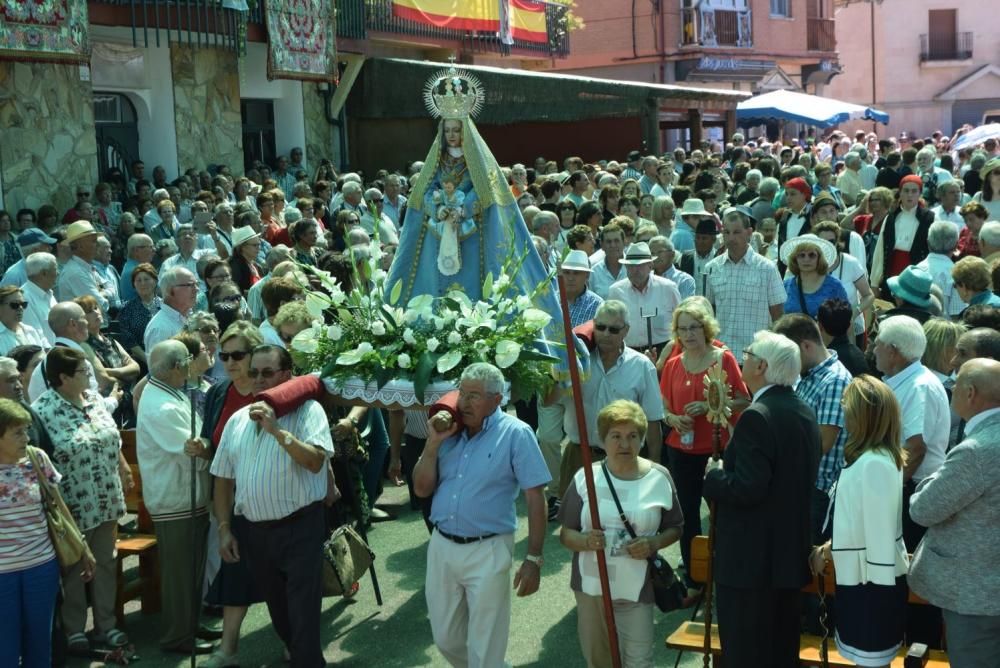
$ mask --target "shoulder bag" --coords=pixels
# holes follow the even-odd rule
[[[27,454],[37,477],[51,542],[62,570],[66,572],[79,562],[90,551],[82,533],[77,526],[58,489],[46,477],[35,448],[28,445]]]
[[[371,565],[375,556],[371,549],[354,528],[348,525],[344,525],[334,530],[323,546],[323,596],[332,596],[339,595],[349,598],[357,592],[354,583],[358,582]]]
[[[649,562],[649,576],[653,587],[654,599],[658,608],[663,612],[669,612],[682,608],[687,594],[686,586],[678,579],[669,563],[656,552],[646,560]],[[602,471],[621,519],[628,533],[634,539],[638,537],[624,512],[608,471],[606,463],[602,463]]]

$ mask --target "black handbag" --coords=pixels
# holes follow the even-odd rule
[[[670,564],[657,552],[647,559],[649,566],[649,575],[652,585],[656,605],[663,612],[669,612],[682,608],[687,594],[687,588],[676,576]],[[637,534],[624,513],[617,494],[608,472],[606,463],[602,463],[602,471],[621,519],[628,533],[633,539],[637,538]]]

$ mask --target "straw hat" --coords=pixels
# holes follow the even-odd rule
[[[822,254],[828,266],[832,266],[836,260],[837,254],[836,248],[829,242],[813,234],[805,234],[785,241],[781,246],[779,252],[780,259],[783,264],[788,265],[791,258],[795,253],[798,247],[804,245],[812,245],[818,248]]]

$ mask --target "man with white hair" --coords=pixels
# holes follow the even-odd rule
[[[657,172],[658,159],[654,156],[650,155],[643,158],[641,162],[641,167],[644,174],[638,179],[640,188],[643,194],[647,194],[651,192],[652,188],[658,183]]]
[[[144,350],[149,351],[159,342],[170,338],[182,331],[188,315],[196,300],[198,292],[198,284],[194,274],[183,267],[175,267],[164,272],[159,281],[162,298],[161,308],[147,325],[144,335]]]
[[[931,276],[933,283],[942,291],[942,314],[948,318],[954,318],[963,312],[968,305],[964,302],[955,287],[951,272],[954,266],[951,256],[957,244],[959,236],[959,231],[952,223],[942,220],[938,220],[931,225],[928,231],[927,243],[929,252],[927,257],[915,266],[926,271]]]
[[[668,237],[662,235],[658,235],[651,238],[648,243],[650,251],[653,257],[653,270],[656,275],[670,280],[675,283],[682,300],[694,295],[696,290],[696,284],[693,277],[677,268],[673,263],[676,256],[674,245]]]
[[[548,257],[542,257],[548,267],[556,265],[561,254],[561,250],[563,246],[560,234],[560,224],[558,215],[550,210],[536,212],[530,224],[533,234],[544,239],[549,248]]]
[[[951,222],[959,232],[966,226],[964,219],[960,213],[961,207],[962,186],[960,182],[954,179],[950,179],[938,185],[936,193],[938,204],[931,209],[936,220],[943,220]]]
[[[871,153],[866,147],[861,144],[854,144],[851,151],[858,154],[862,162],[859,173],[862,189],[869,192],[876,187],[876,182],[879,170],[872,162],[873,157]]]
[[[197,640],[198,627],[195,596],[190,583],[202,581],[207,547],[210,449],[199,439],[190,439],[191,431],[201,433],[201,419],[196,413],[192,416],[192,402],[184,392],[192,359],[185,345],[177,340],[165,340],[153,346],[148,355],[150,379],[139,399],[136,438],[138,463],[143,483],[143,499],[152,519],[158,543],[162,600],[159,644],[165,651],[208,653],[213,646]],[[191,467],[195,469],[195,506],[191,506]]]
[[[36,227],[30,227],[17,235],[17,242],[21,255],[21,259],[11,265],[3,275],[0,285],[22,285],[27,279],[25,268],[26,258],[34,253],[43,252],[52,252],[57,242],[55,238],[49,236],[42,230]]]
[[[850,152],[845,155],[844,160],[845,168],[837,178],[836,184],[840,191],[844,202],[844,205],[848,207],[853,206],[859,201],[859,197],[862,187],[860,173],[862,165],[862,161],[856,152]]]
[[[623,302],[628,306],[628,316],[629,330],[624,342],[633,349],[645,352],[655,364],[663,345],[671,338],[672,313],[682,299],[674,281],[656,275],[653,271],[653,259],[648,243],[638,242],[629,246],[621,263],[626,266],[627,278],[613,283],[608,290],[608,299]]]
[[[737,423],[722,460],[709,463],[702,492],[707,500],[716,503],[717,519],[714,572],[720,639],[728,668],[798,666],[801,587],[812,579],[807,559],[811,545],[810,504],[821,452],[821,439],[814,411],[792,390],[801,372],[800,348],[790,339],[769,331],[759,331],[743,351],[743,379],[754,398]]]
[[[989,221],[983,224],[979,234],[979,245],[981,256],[987,263],[992,268],[997,260],[1000,260],[1000,222],[996,221]]]
[[[903,528],[906,547],[912,554],[926,530],[911,520],[909,513],[909,498],[921,481],[937,471],[944,460],[949,438],[951,419],[947,394],[941,382],[933,372],[922,364],[921,359],[926,348],[926,337],[919,321],[908,316],[893,316],[881,321],[874,345],[875,367],[884,375],[883,379],[892,390],[899,402],[902,420],[901,438],[907,455],[904,471],[904,497]]]
[[[120,300],[124,303],[134,298],[137,294],[131,280],[133,270],[140,264],[152,262],[154,251],[154,244],[152,238],[145,234],[136,233],[129,237],[126,244],[126,253],[127,259],[122,269],[119,290]]]
[[[345,174],[343,184],[340,191],[334,199],[334,209],[330,212],[334,219],[340,210],[349,210],[355,213],[360,217],[367,213],[367,208],[363,199],[363,189],[359,181],[349,180]]]
[[[170,194],[168,190],[164,188],[158,188],[152,192],[152,200],[153,204],[147,212],[143,216],[143,229],[151,234],[159,229],[163,222],[162,218],[158,211],[159,204],[164,201],[170,200]],[[172,236],[174,230],[162,230],[162,236]]]
[[[55,344],[55,336],[48,322],[49,313],[52,307],[56,305],[57,301],[54,296],[53,290],[59,275],[57,259],[51,253],[42,252],[33,254],[25,259],[25,266],[28,279],[21,287],[27,306],[24,313],[23,323],[37,329],[44,335],[50,346]]]
[[[382,210],[384,199],[382,192],[375,188],[370,188],[364,192],[366,211],[360,216],[360,224],[369,234],[374,235],[377,224],[379,240],[381,244],[392,244],[399,245],[398,232],[392,221]]]
[[[383,214],[389,218],[397,229],[402,225],[401,215],[407,202],[407,198],[401,194],[403,177],[397,174],[389,174],[386,178],[384,184],[384,198],[382,208]]]
[[[761,182],[759,189],[759,196],[748,204],[750,208],[752,217],[758,221],[762,221],[768,218],[773,218],[776,210],[773,206],[773,201],[781,186],[779,181],[773,177],[765,177]]]
[[[517,527],[515,500],[523,489],[528,511],[527,553],[512,582],[519,596],[529,596],[538,590],[543,563],[542,554],[546,530],[546,512],[543,488],[551,480],[531,427],[503,410],[504,379],[499,369],[488,363],[471,363],[460,378],[458,403],[464,425],[452,424],[443,432],[436,428],[437,415],[428,422],[428,435],[422,455],[412,471],[416,496],[433,498],[430,518],[435,528],[429,543],[425,592],[435,645],[452,666],[504,666],[510,626],[511,602],[510,574],[514,552],[514,533]]]
[[[911,499],[911,512],[914,518],[928,529],[912,560],[907,580],[912,591],[942,609],[946,628],[948,658],[953,666],[995,666],[1000,650],[1000,580],[997,576],[996,560],[1000,547],[1000,533],[996,529],[996,519],[1000,510],[1000,362],[990,359],[972,359],[960,366],[952,396],[952,407],[967,424],[966,437],[950,451],[940,469],[923,482]]]

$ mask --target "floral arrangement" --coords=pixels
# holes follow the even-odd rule
[[[376,240],[370,245],[367,259],[355,263],[355,285],[370,284],[370,291],[356,290],[346,293],[330,274],[312,267],[302,267],[317,278],[322,290],[307,290],[305,305],[314,319],[313,325],[299,333],[291,342],[290,349],[297,367],[333,380],[335,385],[352,378],[371,379],[380,388],[391,380],[412,380],[417,396],[422,397],[430,381],[457,381],[468,363],[489,362],[501,369],[512,388],[512,399],[546,393],[554,383],[552,368],[559,359],[541,350],[557,345],[544,339],[544,331],[551,319],[550,314],[534,306],[536,298],[550,288],[551,274],[528,295],[518,294],[511,280],[526,256],[507,258],[498,276],[487,275],[482,288],[482,299],[473,303],[463,291],[453,291],[439,298],[428,295],[415,296],[404,306],[399,303],[403,283],[386,286],[387,273],[381,268],[382,253]]]

